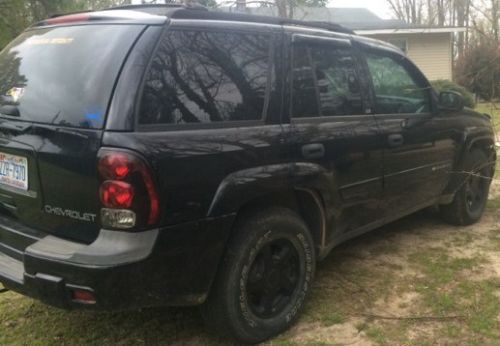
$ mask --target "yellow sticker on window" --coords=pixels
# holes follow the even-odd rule
[[[27,39],[26,44],[31,45],[64,45],[71,44],[74,40],[74,38],[54,38],[50,39],[44,38],[46,39],[38,38],[32,38],[28,40]]]

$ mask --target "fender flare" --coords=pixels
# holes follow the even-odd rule
[[[335,183],[335,175],[320,165],[306,162],[296,162],[255,167],[243,170],[230,174],[222,181],[217,190],[208,211],[208,217],[212,217],[230,214],[236,214],[241,208],[254,200],[274,193],[293,192],[300,192],[309,194],[317,207],[321,218],[320,223],[319,247],[324,248],[327,236],[327,232],[332,219],[340,215],[341,211],[337,208],[340,204],[340,195]]]
[[[473,128],[467,128],[464,130],[461,144],[461,148],[457,154],[453,171],[452,171],[449,183],[443,195],[441,203],[446,204],[451,203],[458,188],[462,183],[462,175],[456,173],[460,173],[464,158],[466,157],[473,147],[481,143],[480,148],[484,149],[487,154],[492,160],[496,160],[496,156],[494,135],[491,129],[487,127],[475,127]],[[493,165],[492,170],[496,169]]]

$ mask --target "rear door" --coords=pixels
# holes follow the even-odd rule
[[[369,93],[360,68],[357,52],[352,46],[350,40],[343,37],[335,38],[316,37],[296,34],[292,38],[291,46],[292,64],[291,116],[292,132],[291,148],[292,158],[297,164],[319,164],[330,178],[331,184],[326,194],[336,201],[326,201],[333,207],[327,210],[329,228],[336,231],[329,234],[328,243],[348,232],[357,230],[381,218],[380,201],[382,194],[382,149],[376,121],[370,111],[369,101],[366,97]]]
[[[433,112],[431,88],[427,80],[407,58],[397,53],[382,49],[366,48],[365,54],[372,81],[374,96],[376,100],[374,112],[385,143],[384,156],[384,196],[385,208],[391,216],[395,216],[399,213],[406,213],[432,203],[440,196],[449,181],[456,149],[455,135],[447,120]]]
[[[36,229],[68,238],[89,242],[95,238],[98,230],[98,185],[96,173],[96,155],[101,143],[102,130],[115,83],[124,60],[136,40],[146,27],[140,25],[76,25],[64,27],[45,27],[25,32],[0,53],[0,213]]]

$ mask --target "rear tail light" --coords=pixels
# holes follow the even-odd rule
[[[116,151],[104,149],[99,152],[98,159],[98,168],[101,180],[99,192],[100,200],[103,207],[101,210],[101,222],[104,227],[121,229],[136,228],[145,228],[149,226],[153,226],[158,222],[159,214],[159,202],[157,190],[150,167],[145,162],[142,158],[135,154],[123,151]]]

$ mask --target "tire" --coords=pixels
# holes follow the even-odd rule
[[[479,221],[483,214],[486,206],[492,174],[491,165],[488,161],[487,157],[483,151],[474,148],[465,158],[460,173],[464,177],[461,177],[461,182],[451,204],[440,206],[440,212],[445,221],[451,224],[459,226],[471,225]],[[472,172],[472,174],[464,173],[466,172]]]
[[[315,270],[315,253],[313,241],[306,225],[298,215],[289,209],[275,207],[246,216],[238,221],[217,276],[208,298],[202,308],[202,314],[207,325],[219,333],[229,337],[240,343],[256,343],[261,342],[286,330],[294,323],[302,309],[313,279]]]

